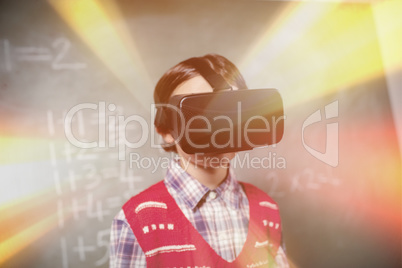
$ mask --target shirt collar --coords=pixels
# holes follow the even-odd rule
[[[210,192],[209,188],[203,185],[186,172],[181,166],[179,160],[172,160],[167,172],[165,179],[165,183],[168,188],[172,189],[177,196],[191,209],[195,209],[202,199]],[[238,209],[240,201],[241,195],[239,192],[241,191],[241,187],[234,175],[233,169],[229,169],[229,173],[226,179],[214,190],[217,194],[217,198],[222,198],[228,206],[234,209]]]
[[[241,186],[238,181],[237,181],[234,173],[232,169],[230,167],[229,172],[227,178],[214,190],[217,192],[218,196],[221,196],[227,205],[232,208],[236,210],[239,208],[240,199],[242,196],[240,192],[241,190]]]

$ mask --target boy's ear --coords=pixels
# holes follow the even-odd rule
[[[163,132],[157,127],[156,126],[156,130],[158,134],[160,134],[165,142],[165,143],[169,144],[173,144],[175,141],[173,137],[170,133]]]

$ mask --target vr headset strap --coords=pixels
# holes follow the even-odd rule
[[[222,76],[214,71],[210,66],[207,61],[197,57],[193,57],[188,60],[191,64],[195,66],[196,69],[211,86],[212,87],[214,92],[226,89],[232,89],[232,88]]]

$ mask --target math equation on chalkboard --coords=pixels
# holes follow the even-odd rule
[[[55,39],[47,45],[15,44],[8,39],[1,40],[3,59],[3,64],[2,68],[8,72],[11,72],[23,64],[35,64],[46,65],[53,70],[79,70],[87,68],[87,64],[80,59],[75,59],[72,55],[72,51],[74,50],[74,46],[68,38],[64,37],[60,37]]]
[[[143,181],[143,177],[134,173],[133,169],[128,168],[126,161],[117,161],[117,152],[106,148],[94,148],[88,149],[78,148],[62,138],[64,130],[63,124],[67,111],[61,111],[47,110],[45,114],[47,119],[48,147],[53,185],[54,207],[57,217],[57,227],[60,260],[59,267],[65,268],[76,267],[105,267],[108,262],[108,252],[111,220],[125,201],[142,189],[140,185]],[[98,119],[78,113],[72,123],[77,130],[76,136],[84,140],[90,130],[97,126]],[[108,139],[115,139],[117,143],[121,137],[111,134]],[[115,113],[123,113],[123,107],[117,106]]]

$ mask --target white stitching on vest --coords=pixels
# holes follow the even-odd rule
[[[151,226],[144,226],[143,229],[142,228],[144,234],[146,234],[150,232],[151,231],[157,230],[159,226],[159,230],[165,230],[165,224],[162,223],[158,225],[156,224],[151,224]],[[167,229],[170,230],[174,230],[174,224],[167,224]]]
[[[267,259],[266,261],[260,261],[257,263],[255,263],[248,265],[247,264],[247,268],[252,268],[260,266],[267,264],[268,264],[268,263]]]
[[[279,223],[275,223],[271,221],[269,221],[265,219],[263,221],[263,225],[266,226],[270,226],[268,227],[278,229],[280,224]]]
[[[146,256],[149,257],[153,256],[159,253],[178,252],[187,251],[191,251],[196,250],[195,246],[191,244],[189,245],[176,245],[164,246],[153,249],[146,252],[145,253]]]
[[[260,242],[256,241],[255,246],[255,248],[259,248],[268,246],[269,244],[267,243],[269,243],[267,239],[266,241]]]
[[[158,208],[167,209],[167,205],[165,203],[152,201],[147,201],[149,202],[144,202],[138,205],[135,209],[135,213],[139,213],[142,209],[149,208]]]
[[[263,201],[258,204],[261,206],[266,207],[276,210],[278,210],[278,206],[275,204],[267,201]]]

